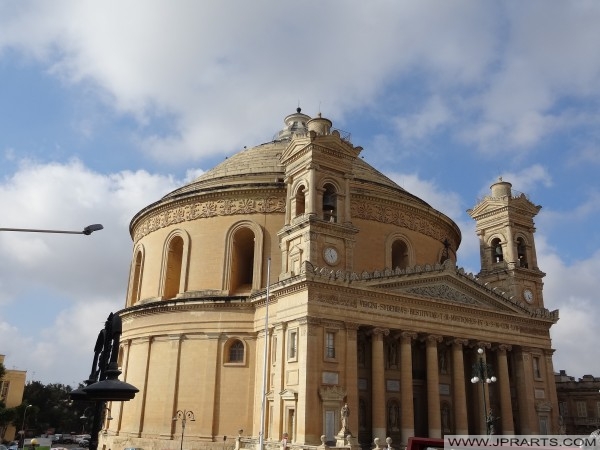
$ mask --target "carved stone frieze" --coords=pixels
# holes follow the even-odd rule
[[[439,284],[440,285],[424,286],[411,288],[406,291],[408,292],[433,298],[439,298],[449,300],[460,303],[469,304],[476,304],[474,299],[455,289],[452,289],[449,285]]]
[[[134,242],[155,230],[174,224],[197,219],[231,215],[262,213],[285,213],[285,199],[282,197],[245,197],[243,198],[226,198],[211,200],[192,202],[183,205],[179,204],[162,210],[150,215],[144,219],[135,227]]]
[[[420,213],[418,209],[414,208],[407,210],[405,205],[401,208],[397,206],[387,205],[372,199],[361,199],[351,201],[351,214],[353,218],[357,218],[385,223],[391,223],[429,236],[441,241],[447,238],[450,242],[452,248],[456,248],[456,244],[449,236],[448,227],[442,225],[431,220],[431,218]]]

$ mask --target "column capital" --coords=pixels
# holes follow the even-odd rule
[[[439,335],[429,334],[423,338],[423,340],[427,343],[425,344],[430,344],[434,343],[436,344],[442,342],[443,338],[443,337]]]
[[[472,346],[475,347],[485,349],[490,349],[491,347],[491,343],[482,341],[478,341]]]
[[[350,322],[344,322],[345,328],[348,330],[358,330],[360,326],[360,323]]]
[[[458,338],[453,338],[448,341],[448,343],[452,345],[452,346],[461,347],[467,346],[469,342],[468,339]]]
[[[403,331],[399,333],[398,334],[401,339],[403,343],[404,342],[408,341],[409,344],[412,340],[416,340],[418,336],[416,332],[407,331]]]
[[[381,336],[381,337],[389,335],[390,331],[388,328],[375,327],[375,328],[368,330],[367,334],[368,334],[375,336]]]
[[[506,344],[499,344],[496,348],[499,353],[505,353],[508,351],[512,350],[512,345]]]

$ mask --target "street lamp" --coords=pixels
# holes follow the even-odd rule
[[[122,331],[122,321],[118,314],[110,313],[105,323],[105,327],[99,332],[95,347],[92,367],[90,375],[86,383],[86,387],[77,389],[70,392],[70,400],[79,401],[95,402],[92,425],[90,436],[89,450],[97,450],[98,442],[98,435],[102,427],[102,419],[106,408],[105,401],[128,401],[134,398],[139,389],[130,384],[117,379],[121,372],[118,367],[118,357],[120,345],[120,338]]]
[[[474,384],[479,383],[481,384],[483,403],[483,419],[486,426],[486,434],[494,434],[493,424],[494,420],[491,409],[488,415],[487,409],[485,389],[485,385],[493,383],[497,381],[497,378],[493,374],[492,367],[486,363],[483,356],[484,352],[483,348],[477,348],[478,357],[477,361],[473,366],[473,376],[470,381]]]
[[[182,450],[183,446],[184,435],[186,423],[187,420],[194,421],[195,421],[195,419],[193,411],[183,410],[178,410],[176,413],[175,417],[173,417],[173,421],[176,422],[177,420],[181,420],[182,429],[181,433],[181,437],[180,450]]]
[[[89,235],[92,233],[103,229],[103,225],[99,224],[94,224],[86,226],[82,231],[58,230],[36,229],[9,228],[0,228],[0,231],[21,232],[46,233],[72,234],[78,234]]]
[[[23,414],[23,418],[21,430],[19,433],[21,434],[21,437],[20,448],[24,448],[25,434],[25,424],[28,407],[29,408],[33,406],[31,404],[26,406]]]
[[[87,420],[91,418],[91,416],[86,416],[86,412],[89,412],[87,411],[93,408],[91,407],[86,407],[83,412],[80,418],[82,421],[82,430],[81,434],[85,434],[85,429],[87,421]]]

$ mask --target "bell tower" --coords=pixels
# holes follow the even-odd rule
[[[480,244],[481,271],[478,276],[490,287],[500,289],[516,299],[524,302],[533,307],[543,308],[543,284],[542,280],[545,275],[538,267],[534,236],[535,228],[533,219],[542,207],[532,203],[524,194],[512,191],[512,185],[501,178],[491,186],[491,195],[487,196],[474,207],[466,212],[476,221],[476,228]]]
[[[295,119],[306,118],[306,127],[303,133],[297,132],[291,134],[289,143],[279,159],[285,170],[285,180],[287,188],[285,224],[278,233],[282,255],[281,279],[299,274],[303,263],[308,261],[317,266],[329,267],[333,270],[351,271],[353,267],[353,257],[354,237],[359,230],[352,224],[350,201],[350,182],[353,176],[353,163],[363,148],[353,146],[348,139],[337,130],[332,129],[332,122],[320,115],[313,119],[301,114],[299,107],[296,113],[285,118],[286,124]]]

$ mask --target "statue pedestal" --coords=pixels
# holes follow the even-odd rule
[[[347,438],[351,438],[351,434],[349,430],[347,428],[343,428],[336,436],[336,447],[343,447],[347,445],[348,444],[346,441]]]

